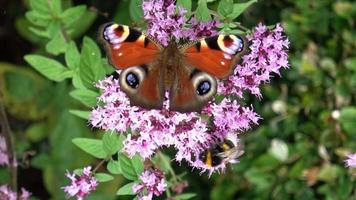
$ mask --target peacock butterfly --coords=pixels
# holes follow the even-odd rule
[[[201,111],[204,105],[216,94],[217,88],[217,82],[216,78],[221,79],[225,78],[231,74],[236,64],[241,58],[248,48],[247,39],[240,35],[220,35],[206,38],[196,41],[181,45],[174,41],[172,41],[165,47],[159,44],[155,39],[125,25],[121,25],[113,23],[109,23],[102,26],[100,30],[101,39],[105,45],[110,62],[117,69],[124,70],[120,73],[119,82],[122,90],[128,95],[131,105],[135,105],[149,109],[161,109],[163,105],[165,91],[169,89],[170,110],[181,112]]]

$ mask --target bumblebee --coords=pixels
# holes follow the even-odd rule
[[[244,152],[241,147],[241,143],[237,142],[234,144],[231,140],[225,139],[225,140],[219,143],[215,144],[211,147],[203,152],[199,155],[199,160],[203,162],[206,166],[211,167],[215,167],[220,165],[221,164],[226,163],[236,163],[237,161],[236,159],[241,156]]]

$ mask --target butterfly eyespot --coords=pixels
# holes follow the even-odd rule
[[[130,72],[130,74],[129,72],[126,76],[126,83],[131,87],[135,89],[138,87],[139,83],[139,79],[136,74]]]
[[[201,81],[198,85],[197,89],[196,90],[197,94],[202,96],[203,95],[207,94],[211,89],[211,83],[207,80],[203,80],[205,81]]]
[[[195,89],[197,96],[202,100],[206,100],[214,95],[215,95],[217,86],[216,79],[210,75],[204,72],[197,72],[199,73],[195,73],[192,78],[193,85]]]
[[[122,71],[120,74],[120,86],[124,91],[132,94],[136,92],[140,85],[143,81],[146,75],[146,71],[145,71],[144,67],[140,66],[134,66]]]

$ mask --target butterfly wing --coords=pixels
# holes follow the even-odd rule
[[[163,75],[161,72],[162,67],[160,65],[157,61],[159,57],[162,47],[152,39],[146,36],[142,33],[125,25],[110,23],[102,27],[100,32],[102,36],[101,40],[103,41],[106,47],[106,51],[111,64],[118,69],[123,70],[120,74],[120,85],[122,90],[128,95],[131,104],[150,109],[157,108],[161,108],[162,106],[164,94]]]
[[[185,60],[187,64],[193,66],[198,69],[202,71],[206,72],[218,78],[225,78],[231,74],[236,65],[236,63],[240,61],[243,54],[247,51],[248,47],[247,40],[245,37],[238,35],[220,35],[203,39],[197,42],[192,45],[182,47],[182,51],[184,52],[185,56]]]
[[[217,85],[216,78],[224,78],[231,74],[238,61],[241,60],[241,56],[245,53],[248,47],[246,37],[235,35],[221,35],[204,39],[197,42],[180,48],[180,51],[182,55],[180,66],[177,66],[178,70],[176,79],[172,85],[170,97],[170,109],[182,112],[195,111],[200,111],[209,100],[211,100],[216,93],[217,89]]]

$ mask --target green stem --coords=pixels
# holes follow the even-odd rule
[[[0,120],[1,130],[5,139],[7,150],[6,154],[7,153],[9,161],[9,167],[11,180],[10,185],[12,191],[17,192],[17,168],[16,153],[14,147],[14,142],[12,133],[7,117],[5,110],[4,103],[3,105],[1,90],[0,93]]]
[[[174,182],[178,182],[177,176],[174,171],[170,164],[170,163],[166,166],[168,166],[168,169],[171,174],[174,181]],[[163,160],[165,163],[165,158],[161,152],[158,152],[158,154],[161,160]]]
[[[100,167],[105,163],[103,162],[105,162],[110,158],[105,158],[107,159],[103,159],[101,162],[97,164],[92,173],[95,174],[95,173],[99,168]]]

